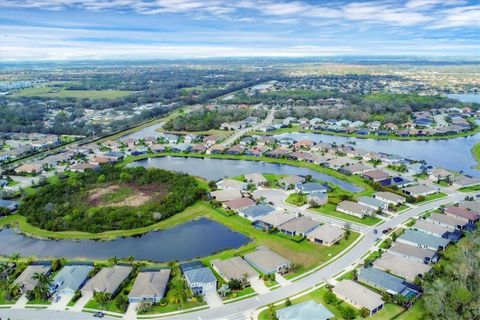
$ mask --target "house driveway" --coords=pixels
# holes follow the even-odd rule
[[[123,319],[128,320],[136,320],[137,318],[137,311],[138,303],[130,303]]]
[[[221,298],[216,291],[217,290],[210,290],[206,291],[204,296],[205,300],[210,308],[214,308],[219,307],[223,305],[223,302]]]
[[[65,310],[66,307],[69,302],[73,297],[73,294],[56,294],[61,297],[59,298],[61,299],[56,302],[52,301],[52,303],[48,308],[48,309],[57,310]]]
[[[75,304],[70,310],[80,312],[88,302],[89,300],[93,298],[93,293],[85,293],[87,294],[82,294],[82,296]]]
[[[289,285],[292,282],[284,278],[281,274],[277,273],[275,275],[275,279],[282,287],[285,286]]]
[[[263,294],[268,292],[270,291],[266,285],[264,284],[263,280],[262,280],[258,278],[250,280],[251,287],[255,290],[253,291],[257,292],[259,294]]]
[[[18,300],[12,307],[12,309],[21,309],[25,308],[26,305],[28,301],[26,294],[23,294]]]

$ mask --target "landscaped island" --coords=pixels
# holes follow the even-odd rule
[[[97,233],[109,230],[125,230],[144,227],[165,219],[183,210],[197,200],[204,192],[198,185],[195,178],[185,174],[156,169],[134,168],[120,168],[112,166],[103,166],[97,170],[89,170],[83,173],[66,175],[56,183],[45,185],[32,195],[26,196],[18,212],[27,218],[27,222],[37,227],[52,231],[81,231],[93,233]]]

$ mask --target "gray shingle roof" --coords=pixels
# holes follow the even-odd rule
[[[165,293],[168,282],[170,275],[170,269],[163,269],[158,271],[148,271],[140,272],[137,277],[131,290],[128,296],[129,298],[146,297],[163,297]]]
[[[89,265],[67,265],[55,276],[54,281],[54,285],[57,286],[55,290],[56,292],[60,292],[65,290],[77,291],[80,287],[88,277],[91,270],[93,270],[93,267]]]
[[[358,279],[360,282],[364,282],[368,284],[372,284],[381,289],[391,292],[395,294],[401,293],[407,286],[404,280],[400,278],[387,273],[381,270],[374,268],[361,268],[358,273]]]
[[[184,273],[185,278],[186,278],[188,283],[207,283],[216,282],[216,278],[212,271],[207,267],[202,267],[204,268],[193,269],[189,270]]]
[[[429,235],[423,232],[412,230],[406,230],[399,238],[407,241],[417,243],[417,244],[431,248],[447,247],[450,241],[446,239],[440,237]]]
[[[253,217],[257,217],[266,215],[271,212],[275,211],[275,208],[269,205],[261,203],[261,204],[256,205],[245,209],[240,212],[246,216]]]
[[[90,279],[82,289],[82,291],[89,291],[106,292],[111,294],[115,292],[121,284],[129,275],[132,270],[132,268],[128,266],[115,266],[101,269],[92,279]]]

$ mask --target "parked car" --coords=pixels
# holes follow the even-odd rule
[[[55,303],[59,301],[61,298],[59,295],[56,295],[53,300],[54,303],[55,301]]]
[[[373,232],[374,234],[378,234],[378,230],[376,229],[374,229]]]
[[[103,318],[104,317],[104,313],[102,312],[95,312],[93,315],[93,317]]]
[[[385,229],[381,232],[384,234],[385,234],[389,233],[392,229],[393,228],[389,228]]]

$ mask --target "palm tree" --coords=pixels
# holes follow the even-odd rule
[[[16,263],[17,263],[20,258],[21,258],[21,254],[19,253],[12,253],[9,258],[9,261]]]
[[[5,291],[7,290],[9,283],[10,278],[9,269],[9,263],[7,262],[4,262],[0,263],[0,283]]]
[[[11,283],[8,287],[7,293],[8,293],[7,301],[8,300],[18,300],[22,293],[21,291],[21,287],[19,283]]]
[[[37,285],[34,290],[35,296],[37,299],[41,299],[46,300],[48,297],[49,293],[53,280],[48,276],[46,274],[37,272],[32,277],[32,279],[37,280]]]

